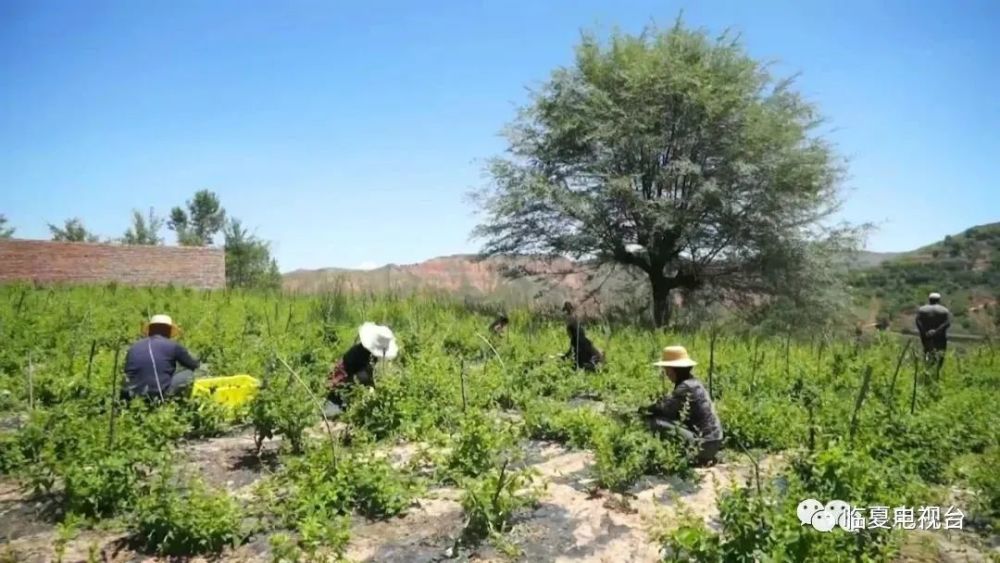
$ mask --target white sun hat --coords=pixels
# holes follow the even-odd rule
[[[929,294],[928,298],[932,300],[940,300],[941,298],[941,294],[937,292],[933,292]]]
[[[398,346],[393,333],[388,327],[369,322],[365,322],[359,329],[359,338],[362,346],[375,356],[379,358],[390,359],[394,359],[398,354]]]
[[[175,338],[180,335],[181,331],[179,327],[173,323],[172,318],[165,314],[158,314],[152,316],[147,324],[144,328],[143,333],[148,336],[151,325],[164,325],[170,327],[170,338]]]

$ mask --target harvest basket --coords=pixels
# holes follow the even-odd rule
[[[251,375],[242,374],[230,376],[203,378],[194,380],[191,397],[203,397],[219,404],[231,412],[234,412],[248,404],[255,397],[261,383]]]

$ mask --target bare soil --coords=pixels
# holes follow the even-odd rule
[[[624,496],[600,490],[595,486],[593,454],[543,442],[529,442],[525,448],[526,463],[537,471],[544,487],[537,508],[520,515],[508,537],[520,552],[516,560],[534,562],[653,562],[661,559],[655,535],[682,511],[701,517],[713,527],[718,515],[716,501],[721,491],[752,477],[751,464],[740,456],[711,468],[697,469],[694,480],[646,478]],[[498,562],[512,559],[486,543],[477,549],[452,551],[464,523],[459,489],[439,488],[431,490],[401,517],[379,522],[354,518],[347,555],[349,560],[385,563],[453,561]],[[188,469],[213,486],[227,489],[239,498],[247,498],[254,484],[277,468],[276,442],[266,444],[258,460],[251,431],[244,430],[228,436],[186,444],[181,452]],[[34,499],[17,483],[0,481],[0,561],[48,562],[57,560],[58,527],[54,518],[46,514],[44,502]],[[166,561],[134,552],[126,546],[126,522],[105,530],[85,530],[64,544],[62,562],[88,561],[143,562]],[[914,535],[899,561],[987,561],[988,545],[982,552],[968,536]],[[255,537],[247,544],[222,555],[221,560],[254,562],[271,560],[267,537]],[[422,450],[418,444],[399,444],[385,449],[384,454],[396,465],[404,465]],[[765,476],[781,465],[781,457],[766,458],[761,466]]]

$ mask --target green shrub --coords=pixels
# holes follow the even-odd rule
[[[229,429],[229,414],[224,406],[210,400],[192,399],[184,406],[191,429],[186,433],[186,437],[196,439],[210,438],[222,435]]]
[[[528,437],[541,440],[550,440],[566,444],[574,448],[580,449],[592,447],[595,435],[613,422],[607,417],[588,408],[567,408],[559,404],[537,401],[529,404],[524,414],[525,430]]]
[[[597,478],[600,485],[614,491],[624,491],[631,487],[642,475],[668,475],[675,474],[685,476],[690,474],[690,467],[685,452],[676,443],[658,438],[638,426],[617,424],[610,426],[595,436],[594,442]]]
[[[976,510],[986,519],[990,522],[990,526],[995,530],[1000,528],[1000,471],[1000,447],[993,447],[983,454],[974,466],[969,479],[969,484],[976,492]]]
[[[511,444],[511,433],[506,429],[480,412],[474,411],[467,414],[460,424],[459,435],[446,461],[446,469],[454,476],[454,480],[482,475],[491,468],[496,466],[500,453]]]
[[[366,451],[354,452],[348,456],[346,450],[334,460],[327,444],[321,444],[308,449],[305,455],[292,461],[278,474],[269,486],[282,492],[278,497],[276,506],[272,507],[284,524],[293,527],[311,518],[330,519],[356,511],[370,518],[387,518],[400,514],[410,503],[415,491],[413,480],[395,469],[386,460],[376,458]]]
[[[533,474],[526,470],[512,470],[507,463],[499,468],[492,469],[481,478],[467,481],[465,485],[461,503],[468,523],[463,531],[462,539],[467,543],[474,543],[484,538],[498,535],[508,531],[513,517],[518,511],[537,504],[537,496],[529,488]]]
[[[177,483],[172,483],[163,475],[150,494],[139,499],[133,529],[135,538],[144,549],[163,555],[179,556],[199,554],[218,553],[227,547],[239,545],[248,536],[242,529],[243,514],[238,504],[226,492],[208,490],[199,480]]]
[[[264,441],[278,435],[289,445],[293,453],[302,453],[304,446],[303,438],[305,430],[313,425],[319,419],[315,401],[302,390],[290,378],[265,380],[265,384],[260,388],[249,408],[249,416],[254,428],[255,445],[259,453]]]
[[[138,488],[142,476],[135,460],[120,452],[108,453],[95,451],[96,456],[91,459],[79,459],[62,465],[61,470],[64,487],[64,505],[67,512],[87,516],[109,516],[119,514],[125,509],[131,507],[139,493]]]

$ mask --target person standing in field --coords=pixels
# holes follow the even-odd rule
[[[391,330],[387,327],[366,321],[359,329],[358,341],[340,359],[329,374],[329,391],[324,411],[329,417],[339,414],[345,406],[345,393],[352,385],[360,384],[370,388],[374,387],[375,366],[380,359],[393,360],[398,354],[398,346]]]
[[[686,349],[681,346],[668,346],[662,350],[661,360],[654,363],[673,384],[673,391],[651,405],[640,409],[640,413],[646,420],[651,429],[658,433],[668,433],[680,438],[698,451],[695,461],[697,465],[707,465],[713,463],[722,446],[723,434],[722,425],[708,392],[702,382],[693,376],[692,369],[698,364],[690,358]]]
[[[947,332],[951,324],[951,312],[940,303],[941,295],[935,292],[929,295],[927,304],[920,307],[916,315],[916,326],[925,352],[925,360],[929,362],[936,360],[938,369],[943,365],[944,357],[947,347]]]
[[[144,328],[145,337],[132,345],[126,354],[124,368],[126,383],[123,394],[126,399],[141,398],[162,400],[168,397],[178,396],[187,391],[194,381],[194,371],[201,365],[185,348],[174,340],[180,335],[180,330],[167,315],[159,314],[153,316]],[[178,365],[185,369],[177,370]]]

